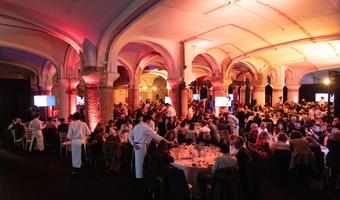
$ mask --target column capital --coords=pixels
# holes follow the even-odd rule
[[[283,90],[284,85],[271,85],[272,89],[275,90]]]
[[[216,87],[217,88],[222,88],[223,87],[224,89],[225,85],[222,81],[213,81],[211,82],[214,88]]]
[[[262,92],[263,91],[264,93],[266,85],[256,85],[254,89],[256,93],[257,92]]]
[[[181,84],[185,83],[183,81],[182,83],[182,78],[180,77],[176,78],[168,78],[167,81],[170,85],[172,89],[173,88],[177,88],[181,86]]]
[[[297,84],[293,85],[286,85],[287,89],[290,90],[300,90],[298,89],[302,86],[300,84]]]
[[[59,82],[62,87],[70,87],[71,89],[75,89],[80,81],[79,79],[71,78],[62,78],[58,79]]]
[[[103,67],[87,66],[82,68],[81,75],[87,86],[93,87],[95,86],[99,86],[104,76],[104,69]]]

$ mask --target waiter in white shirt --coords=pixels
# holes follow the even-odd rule
[[[164,138],[155,133],[150,127],[149,124],[151,123],[152,119],[151,115],[146,115],[140,123],[134,127],[128,137],[130,143],[134,148],[135,171],[135,175],[136,179],[142,179],[143,177],[143,164],[147,151],[147,147],[146,145],[153,139],[159,142],[159,141],[164,140]]]
[[[81,167],[82,155],[82,146],[86,144],[86,137],[90,135],[90,131],[86,123],[80,121],[80,114],[81,113],[77,112],[73,114],[73,120],[74,120],[69,126],[67,138],[71,140],[71,145],[72,161],[72,165],[74,169],[75,170],[71,173],[73,174],[78,174]]]
[[[29,151],[30,151],[31,153],[32,149],[34,143],[34,140],[36,140],[38,148],[40,152],[44,150],[44,140],[42,131],[43,127],[42,121],[40,121],[40,113],[35,113],[34,117],[35,117],[29,124],[29,130],[33,131],[32,132],[32,136],[33,136]]]

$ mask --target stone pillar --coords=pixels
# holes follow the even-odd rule
[[[184,119],[187,116],[188,112],[188,103],[189,99],[190,89],[186,88],[185,88],[181,90],[181,115]]]
[[[236,102],[234,101],[239,101],[239,98],[238,95],[239,97],[238,92],[239,86],[235,86],[234,84],[233,89],[233,101]]]
[[[281,85],[272,85],[272,105],[274,105],[278,103],[282,103],[283,99],[283,87],[285,86]],[[280,99],[281,97],[281,101]]]
[[[105,125],[109,120],[113,120],[113,96],[114,98],[113,92],[113,88],[111,87],[101,87],[99,91],[100,93],[100,106],[101,120]]]
[[[244,105],[245,103],[245,86],[243,85],[241,86],[240,87],[240,103]]]
[[[69,115],[75,112],[76,110],[76,86],[79,81],[78,79],[72,79],[64,78],[59,80],[60,85],[59,89],[60,97],[60,102],[58,102],[60,111],[59,116],[65,119],[67,119]]]
[[[88,84],[87,82],[86,87],[85,96],[86,116],[86,121],[88,124],[91,130],[93,131],[96,125],[101,121],[100,110],[100,96],[98,88],[99,87],[95,84]]]
[[[256,99],[256,105],[265,105],[265,85],[257,85],[254,89],[253,97],[255,101]]]
[[[223,86],[223,83],[218,83],[214,82],[212,83],[213,85],[213,94],[214,98],[213,99],[217,96],[226,96],[224,84]]]
[[[172,107],[175,108],[178,117],[181,113],[181,95],[180,91],[181,83],[181,78],[172,78],[174,79],[170,79],[166,80],[169,82],[171,88],[170,92],[170,96],[172,101]]]
[[[42,114],[42,116],[47,117],[53,117],[53,113],[52,106],[47,106],[49,107],[42,107],[44,110]],[[46,95],[50,96],[52,93],[51,91],[52,87],[44,88],[40,87],[39,95]]]
[[[138,108],[139,100],[139,87],[134,84],[130,84],[128,90],[128,102],[131,112],[133,112]]]
[[[287,101],[289,102],[293,102],[298,103],[299,101],[299,89],[301,85],[287,85],[288,92]]]

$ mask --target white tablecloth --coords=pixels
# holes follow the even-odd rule
[[[199,198],[201,196],[199,187],[197,177],[200,171],[204,169],[207,169],[209,165],[213,165],[215,160],[217,156],[222,155],[218,147],[214,146],[190,145],[184,145],[176,148],[171,149],[170,154],[175,158],[175,162],[171,164],[177,168],[183,170],[186,177],[187,182],[192,185],[191,193],[193,197]]]

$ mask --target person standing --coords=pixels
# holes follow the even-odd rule
[[[146,145],[153,139],[159,142],[160,141],[165,139],[161,136],[157,134],[150,128],[149,124],[151,123],[152,119],[151,115],[146,115],[140,123],[134,127],[128,137],[128,139],[130,143],[134,148],[134,154],[135,174],[135,178],[140,180],[143,179],[143,164],[147,151],[147,147]]]
[[[90,135],[90,131],[86,123],[80,121],[81,116],[79,112],[75,112],[77,113],[74,113],[73,118],[74,122],[71,124],[69,126],[67,138],[71,140],[71,144],[72,160],[73,171],[72,174],[78,174],[81,167],[82,161],[82,149],[86,143],[86,137]]]
[[[31,152],[34,144],[34,141],[38,142],[37,143],[38,148],[40,152],[44,151],[44,139],[42,131],[43,127],[43,124],[41,120],[40,122],[40,113],[35,113],[34,118],[29,124],[29,130],[33,131],[32,132],[32,136],[33,136],[29,151]]]

